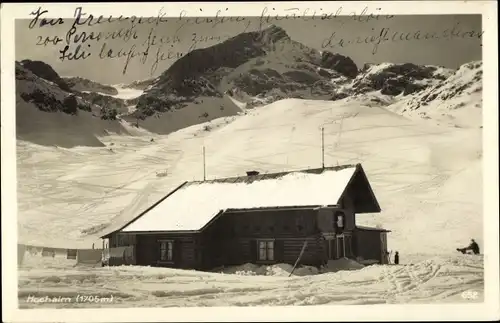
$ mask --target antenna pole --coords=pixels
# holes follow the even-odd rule
[[[324,127],[321,128],[322,134],[322,166],[323,170],[325,166],[324,163],[324,154],[325,156],[324,147]]]
[[[342,128],[343,122],[345,116],[344,113],[341,117],[339,130],[338,135],[337,141],[335,145],[335,147],[338,147],[339,146],[342,132]],[[337,160],[337,167],[338,165],[338,158]]]
[[[343,115],[341,116],[340,125],[338,139],[337,146],[340,142],[342,132],[342,128],[343,122],[345,115]]]
[[[205,155],[205,146],[203,146],[203,181],[207,180],[206,179],[206,170]]]

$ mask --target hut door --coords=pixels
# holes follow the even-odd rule
[[[340,258],[344,258],[345,256],[345,242],[344,237],[343,235],[339,235],[338,237],[337,235],[337,259]]]

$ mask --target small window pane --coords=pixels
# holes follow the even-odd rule
[[[160,260],[163,261],[172,261],[173,259],[173,242],[171,241],[160,241]]]
[[[259,252],[258,256],[259,260],[274,260],[274,241],[258,241]]]
[[[267,252],[267,256],[268,260],[274,260],[274,249],[268,249]]]
[[[259,251],[259,260],[266,260],[266,249],[264,248],[260,248]]]
[[[338,216],[338,220],[337,223],[338,227],[343,227],[343,216]]]

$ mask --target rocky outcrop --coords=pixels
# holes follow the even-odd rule
[[[358,70],[357,66],[354,62],[350,57],[344,56],[339,54],[335,54],[328,51],[323,51],[321,59],[321,67],[322,67],[336,71],[345,76],[351,78],[355,78],[358,74]]]
[[[104,85],[94,81],[79,77],[68,77],[63,79],[68,85],[71,89],[80,92],[84,91],[91,92],[97,92],[110,95],[115,95],[119,93],[116,88],[112,86],[108,85]]]
[[[407,101],[407,110],[417,110],[422,106],[427,106],[434,102],[451,102],[458,98],[469,97],[482,92],[482,81],[483,69],[482,62],[478,61],[462,65],[459,70],[454,73],[443,82],[437,83],[432,86],[427,87],[424,91],[413,97]],[[450,105],[450,109],[457,109],[463,106],[462,101],[458,101],[457,105]]]
[[[105,109],[109,109],[116,110],[118,114],[125,113],[128,111],[127,107],[131,105],[127,100],[125,100],[106,95],[103,95],[99,93],[94,92],[80,93],[82,98],[94,105],[100,106]]]
[[[44,62],[40,61],[27,60],[20,61],[20,65],[31,72],[39,77],[51,82],[55,84],[65,91],[70,92],[71,90],[70,86],[66,83],[52,67]]]
[[[32,104],[42,111],[47,112],[62,112],[68,114],[74,115],[78,114],[78,110],[91,111],[91,104],[78,97],[73,93],[66,91],[53,81],[40,77],[27,68],[21,63],[16,62],[15,68],[16,80],[16,93],[25,101]],[[42,63],[35,66],[44,66],[45,71],[53,71],[49,64]],[[48,73],[51,80],[57,80]]]
[[[140,90],[144,90],[143,91],[147,89],[158,81],[159,80],[155,78],[151,78],[151,79],[142,80],[138,81],[135,81],[129,84],[123,85],[123,88]]]
[[[422,91],[445,80],[452,74],[451,70],[440,67],[411,64],[412,63],[401,64],[384,63],[380,64],[365,64],[363,68],[353,81],[349,84],[334,92],[332,100],[342,99],[348,96],[360,94],[379,90],[382,95],[395,96],[401,95],[405,96]]]

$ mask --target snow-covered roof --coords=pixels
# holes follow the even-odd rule
[[[200,230],[216,216],[229,209],[251,209],[273,207],[319,206],[338,204],[344,192],[360,165],[350,165],[344,166],[313,170],[274,174],[267,174],[229,178],[209,181],[187,182],[121,229],[122,232],[171,231],[195,231]]]

